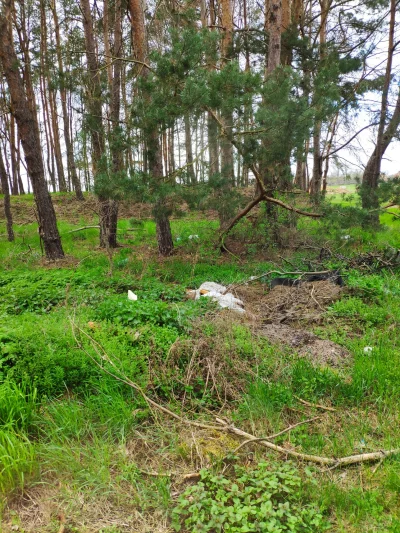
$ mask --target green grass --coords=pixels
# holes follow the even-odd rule
[[[165,472],[190,473],[210,464],[218,472],[230,465],[219,460],[239,444],[229,436],[182,426],[147,405],[140,393],[103,371],[129,377],[160,403],[179,413],[213,422],[216,412],[229,418],[240,427],[259,436],[271,435],[294,423],[319,415],[319,419],[278,437],[276,442],[302,452],[336,457],[400,446],[400,274],[386,270],[371,272],[352,269],[346,271],[347,293],[330,307],[314,332],[346,347],[351,357],[341,369],[321,368],[299,359],[294,349],[273,346],[253,334],[251,324],[219,317],[213,304],[185,300],[185,290],[211,280],[229,285],[277,268],[279,250],[271,248],[241,263],[231,256],[222,257],[212,245],[218,223],[192,215],[171,221],[177,255],[160,261],[155,247],[155,226],[151,220],[120,220],[120,239],[124,246],[109,256],[97,248],[98,229],[70,233],[77,225],[60,219],[59,226],[68,260],[54,268],[42,260],[36,224],[16,226],[16,243],[0,242],[0,464],[0,495],[5,523],[16,523],[22,532],[28,524],[18,514],[18,496],[22,490],[50,499],[67,512],[69,531],[123,532],[126,522],[132,530],[155,530],[159,523],[169,527],[176,478],[164,477]],[[398,497],[400,491],[399,458],[395,456],[379,465],[363,465],[339,471],[312,470],[319,490],[312,485],[302,484],[301,498],[318,506],[332,525],[332,532],[398,532],[400,520]],[[296,268],[306,268],[303,260],[314,259],[326,242],[345,256],[400,245],[399,222],[385,213],[381,232],[365,231],[344,216],[334,223],[299,220],[300,231],[315,244],[315,251],[298,251],[288,258]],[[265,449],[243,447],[234,463],[242,465],[266,458]],[[299,399],[334,407],[336,412],[325,412],[302,404]],[[337,205],[354,207],[356,199],[333,198]],[[37,533],[59,531],[56,519]],[[32,205],[32,197],[12,199],[21,206]],[[138,294],[138,302],[127,301],[128,288]],[[325,265],[340,268],[340,259],[331,258]],[[249,230],[245,223],[236,229],[240,238]],[[110,523],[98,522],[103,513]],[[341,237],[349,234],[352,238],[345,242]],[[80,220],[82,226],[94,220]]]

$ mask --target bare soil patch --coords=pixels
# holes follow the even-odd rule
[[[311,283],[303,283],[299,286],[293,287],[278,286],[271,290],[262,302],[262,314],[264,323],[308,323],[320,323],[328,306],[341,297],[342,291],[341,287],[328,281],[319,281]]]
[[[293,328],[283,324],[267,324],[257,332],[259,335],[267,337],[270,342],[274,344],[283,344],[292,347],[297,352],[299,356],[304,357],[322,366],[326,365],[334,367],[342,367],[349,360],[349,352],[339,345],[329,340],[324,340],[305,330]]]
[[[329,281],[321,281],[310,283],[304,283],[294,287],[278,286],[270,291],[267,284],[248,285],[238,287],[234,293],[245,302],[245,307],[255,325],[255,333],[268,338],[271,343],[292,348],[299,356],[304,357],[319,365],[326,365],[334,367],[343,367],[348,362],[350,355],[348,351],[341,346],[329,340],[321,339],[306,329],[313,325],[322,324],[327,307],[335,301],[341,298],[343,288]]]

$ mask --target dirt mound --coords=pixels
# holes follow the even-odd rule
[[[268,324],[259,330],[258,334],[267,337],[270,342],[274,344],[283,344],[294,348],[298,355],[307,358],[313,362],[323,366],[327,365],[335,367],[342,367],[345,362],[349,360],[349,352],[345,349],[332,341],[319,339],[317,336],[307,331],[290,327],[283,324]]]
[[[263,298],[262,305],[260,310],[263,318],[264,323],[281,323],[318,322],[329,305],[341,297],[342,288],[329,281],[319,281],[310,283],[303,283],[299,286],[293,287],[278,286],[273,289]]]
[[[322,366],[343,367],[349,359],[349,352],[339,345],[331,341],[321,339],[312,333],[300,328],[323,322],[324,315],[328,306],[341,297],[343,288],[329,281],[306,282],[294,287],[278,286],[269,291],[267,284],[251,284],[239,287],[233,292],[245,302],[245,307],[250,317],[254,320],[256,334],[267,337],[272,344],[290,346],[300,357],[305,357],[312,362]]]

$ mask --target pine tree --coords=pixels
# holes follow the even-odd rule
[[[57,227],[55,212],[46,184],[37,116],[34,112],[33,102],[29,100],[29,94],[25,90],[20,72],[18,68],[18,60],[14,48],[10,22],[11,18],[11,0],[5,0],[3,9],[0,15],[0,58],[2,69],[8,84],[12,108],[12,112],[15,117],[21,137],[22,146],[24,150],[27,167],[32,183],[37,210],[40,237],[42,240],[47,258],[52,260],[64,257],[60,236]]]

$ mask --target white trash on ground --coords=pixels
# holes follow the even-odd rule
[[[137,301],[138,298],[137,295],[130,290],[128,290],[128,299],[133,301]]]
[[[224,286],[214,282],[205,282],[196,290],[188,291],[188,297],[198,300],[201,297],[210,297],[220,305],[220,307],[225,308],[231,309],[241,313],[245,312],[244,308],[244,304],[241,300],[237,298],[231,293],[226,293],[227,288]]]

